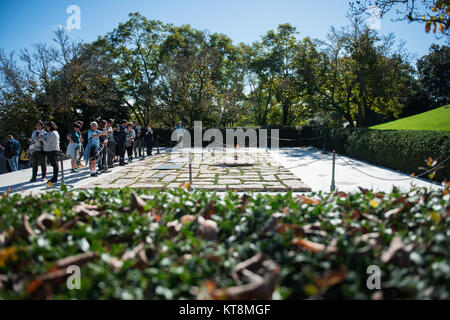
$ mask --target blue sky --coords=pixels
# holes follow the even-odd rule
[[[177,25],[188,24],[201,30],[205,30],[227,34],[235,43],[242,42],[250,43],[257,40],[270,29],[275,29],[278,24],[288,22],[297,27],[301,37],[309,36],[313,38],[325,39],[331,25],[338,27],[347,25],[349,20],[346,16],[349,0],[228,0],[224,1],[210,0],[67,0],[0,0],[0,45],[7,53],[19,50],[37,42],[52,43],[53,31],[60,24],[64,26],[69,15],[66,10],[69,5],[78,5],[81,10],[81,30],[71,30],[69,36],[76,39],[91,41],[110,31],[121,22],[126,21],[129,12],[139,12],[149,18]],[[429,46],[433,43],[444,44],[444,40],[437,40],[433,34],[425,34],[423,24],[409,24],[405,22],[391,22],[392,15],[382,19],[380,32],[384,33],[393,32],[397,38],[405,40],[407,50],[419,57],[427,53]]]

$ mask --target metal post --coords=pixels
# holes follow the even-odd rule
[[[335,150],[333,150],[332,159],[332,177],[330,189],[331,192],[334,192],[336,188],[335,183]]]
[[[61,170],[61,186],[64,185],[64,169],[63,162],[64,158],[62,153],[60,153]]]
[[[157,135],[157,140],[156,138],[157,146],[157,154],[160,154],[159,143],[159,135]]]
[[[192,164],[191,151],[189,151],[189,181],[191,185],[192,183]]]

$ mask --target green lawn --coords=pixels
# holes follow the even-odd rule
[[[450,105],[449,105],[438,108],[423,113],[386,123],[378,125],[371,127],[371,129],[386,130],[431,130],[446,131],[450,131]]]

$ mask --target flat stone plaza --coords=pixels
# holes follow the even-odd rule
[[[70,173],[70,160],[64,160],[64,181],[69,189],[102,188],[153,188],[157,189],[178,188],[189,184],[189,151],[191,155],[192,183],[190,187],[196,189],[221,192],[229,190],[240,192],[282,192],[291,191],[296,193],[313,191],[329,192],[332,178],[332,153],[323,154],[320,150],[313,148],[285,148],[269,150],[250,148],[229,149],[227,153],[222,149],[211,150],[205,149],[181,149],[177,151],[170,148],[161,148],[161,152],[143,160],[137,159],[125,166],[118,166],[96,177],[90,177],[88,168],[76,173]],[[413,185],[432,189],[441,188],[440,184],[417,178],[413,179],[407,174],[340,155],[335,160],[335,180],[336,190],[348,192],[359,191],[359,187],[387,192],[391,191],[393,186],[406,190]],[[0,192],[38,193],[58,189],[61,181],[51,187],[44,182],[29,183],[32,168],[4,174],[0,180]],[[48,175],[52,171],[50,165]]]
[[[287,191],[302,192],[311,191],[310,187],[303,182],[289,170],[285,168],[266,151],[257,149],[247,150],[233,150],[182,149],[178,151],[158,154],[143,160],[136,160],[129,165],[103,178],[92,181],[80,186],[80,188],[90,188],[94,187],[107,188],[120,188],[124,187],[137,188],[177,188],[189,183],[192,188],[216,191],[236,190],[241,191]],[[191,156],[191,172],[189,168],[189,156]]]

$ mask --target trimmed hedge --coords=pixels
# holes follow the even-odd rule
[[[356,130],[349,134],[348,138],[345,144],[345,150],[348,155],[355,158],[381,165],[397,170],[418,174],[425,172],[423,168],[427,168],[426,159],[430,157],[440,162],[450,155],[450,133],[439,131],[419,131],[377,130],[366,129],[362,130]],[[434,180],[441,181],[450,179],[450,161],[447,161],[442,168],[437,171]]]
[[[296,137],[300,139],[319,137],[325,135],[325,144],[328,151],[334,150],[338,153],[347,155],[351,157],[405,172],[419,174],[426,170],[420,168],[428,168],[426,160],[430,157],[440,162],[450,155],[450,132],[440,131],[411,131],[336,128],[304,127],[300,129],[286,128],[280,129],[280,138]],[[304,140],[284,142],[280,140],[280,146],[298,147],[308,145],[322,149],[324,142],[322,138],[308,141]],[[437,172],[433,180],[437,181],[450,180],[450,161],[447,161]],[[428,178],[427,174],[424,178]]]

